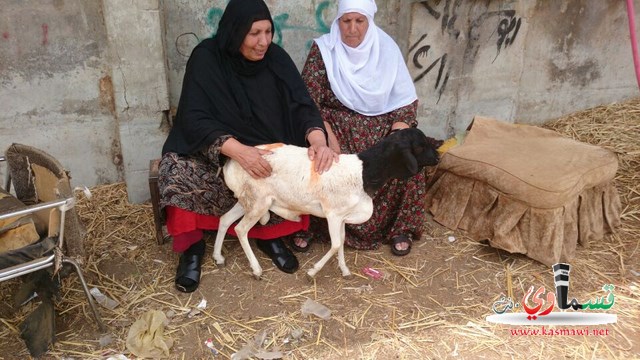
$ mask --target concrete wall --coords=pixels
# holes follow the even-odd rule
[[[29,144],[50,152],[70,170],[74,185],[88,185],[126,181],[131,202],[141,202],[149,198],[146,180],[148,160],[158,157],[180,94],[184,66],[193,47],[201,40],[214,34],[227,0],[53,0],[31,1],[0,0],[0,126],[0,150],[15,142]],[[444,138],[464,129],[476,113],[511,122],[537,123],[581,109],[638,96],[631,54],[625,5],[622,1],[467,0],[379,1],[376,23],[394,37],[407,55],[407,62],[420,96],[420,127],[434,136]],[[312,39],[328,31],[336,10],[336,0],[267,0],[276,24],[276,41],[286,49],[301,70]],[[4,166],[0,166],[0,176],[4,176]]]
[[[421,102],[420,113],[421,127],[440,137],[464,130],[475,114],[495,117],[509,122],[540,123],[577,110],[638,96],[624,1],[589,1],[585,0],[535,1],[473,1],[447,0],[443,1],[419,1],[411,4],[411,26],[407,59]]]
[[[102,1],[67,0],[34,2],[0,1],[0,141],[0,151],[4,151],[13,141],[36,146],[50,153],[71,169],[73,180],[89,185],[117,181],[123,179],[123,171],[118,166],[121,161],[118,126],[114,118],[113,98],[111,94],[111,68],[106,30],[104,25]],[[3,163],[0,168],[4,176]]]
[[[162,31],[162,13],[159,0],[103,0],[105,23],[110,47],[115,108],[115,119],[118,124],[118,130],[124,175],[130,201],[141,202],[149,198],[148,183],[149,160],[160,156],[160,149],[166,136],[167,127],[167,116],[169,112],[169,94]]]

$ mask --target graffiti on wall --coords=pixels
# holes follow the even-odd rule
[[[49,26],[46,22],[41,25],[41,34],[42,32],[41,45],[46,47],[49,43]],[[2,39],[5,40],[9,40],[11,36],[10,32],[5,31],[3,32],[2,33]]]
[[[425,44],[418,47],[427,37],[427,34],[423,34],[417,42],[411,46],[410,53],[416,49],[412,58],[412,63],[417,69],[421,70],[419,74],[413,78],[414,83],[420,82],[423,78],[437,66],[437,77],[433,88],[437,91],[438,97],[438,103],[440,99],[448,81],[450,75],[449,66],[447,66],[447,60],[448,54],[446,53],[438,57],[425,67],[421,61],[431,61],[429,52],[431,49],[431,45]]]
[[[503,44],[505,48],[512,44],[516,38],[521,25],[521,18],[515,18],[515,10],[509,10],[505,12],[505,16],[509,16],[501,20],[498,26],[497,32],[498,36],[497,45],[497,50],[496,59],[499,54]]]
[[[285,31],[303,31],[324,34],[329,32],[330,26],[324,21],[324,13],[331,5],[331,1],[326,1],[321,1],[316,7],[314,16],[315,22],[315,26],[313,27],[291,24],[290,19],[290,14],[285,12],[272,16],[274,24],[274,35],[273,42],[281,46],[283,45]],[[181,55],[185,57],[189,56],[190,52],[201,40],[199,36],[193,32],[187,32],[181,34],[176,38],[175,43],[176,51]],[[205,37],[213,37],[217,32],[218,24],[225,10],[217,7],[212,7],[207,11],[205,19],[206,25],[212,31]],[[306,45],[307,49],[310,49],[313,40],[309,40]]]
[[[415,83],[424,81],[428,74],[433,74],[434,87],[438,103],[445,90],[455,64],[474,64],[480,47],[488,37],[490,41],[495,35],[496,54],[493,61],[507,48],[515,42],[523,20],[516,16],[516,10],[480,11],[477,16],[464,21],[459,20],[462,0],[430,0],[419,2],[419,8],[424,9],[429,16],[437,21],[440,38],[436,39],[438,31],[422,33],[417,40],[409,47],[409,61],[417,71],[413,79]],[[452,59],[449,51],[454,51],[463,46],[462,59]],[[445,44],[437,49],[434,45],[438,39],[438,44]],[[486,34],[481,33],[488,30]],[[432,77],[428,76],[430,82]]]

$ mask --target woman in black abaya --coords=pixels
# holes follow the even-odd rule
[[[173,250],[181,253],[176,274],[176,287],[183,292],[193,292],[199,285],[201,263],[205,248],[203,230],[217,230],[219,218],[235,204],[236,200],[224,183],[220,169],[228,158],[236,160],[254,179],[270,176],[271,167],[260,155],[268,152],[254,148],[255,145],[279,142],[308,147],[310,159],[315,159],[318,172],[327,171],[337,155],[327,147],[326,132],[319,112],[309,95],[293,61],[283,49],[272,42],[273,22],[269,11],[263,0],[230,0],[220,21],[217,34],[213,38],[202,41],[193,51],[187,64],[177,114],[172,128],[163,148],[163,154],[159,169],[161,201],[169,234],[173,236]],[[257,247],[270,256],[277,268],[291,274],[298,269],[298,261],[282,241],[283,237],[301,236],[308,227],[308,216],[300,222],[286,221],[272,214],[270,222],[264,226],[256,225],[249,233],[249,237],[257,239]]]

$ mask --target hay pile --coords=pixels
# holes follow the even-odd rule
[[[253,281],[245,258],[236,241],[225,242],[227,267],[214,267],[208,247],[201,288],[191,295],[180,294],[172,288],[176,259],[168,244],[156,245],[150,205],[129,205],[123,183],[92,188],[93,198],[79,200],[78,211],[87,228],[85,274],[90,284],[120,304],[112,310],[99,308],[110,330],[108,337],[98,334],[79,283],[73,274],[64,280],[62,297],[58,304],[58,341],[48,355],[52,358],[102,359],[121,354],[130,356],[124,343],[131,324],[148,310],[161,310],[170,318],[164,334],[173,340],[171,359],[213,358],[213,352],[203,343],[210,338],[218,354],[215,358],[226,359],[247,345],[258,343],[265,351],[282,352],[285,359],[324,359],[529,358],[634,358],[640,353],[640,186],[640,104],[639,100],[598,107],[567,116],[545,125],[575,139],[611,149],[619,155],[620,167],[616,181],[623,205],[622,225],[617,233],[585,249],[579,248],[572,266],[571,297],[587,300],[602,295],[601,285],[615,284],[615,305],[610,311],[619,315],[617,324],[590,327],[610,331],[607,336],[515,336],[510,333],[512,326],[494,325],[484,319],[492,314],[491,305],[504,295],[520,300],[530,286],[553,288],[553,279],[549,268],[523,256],[509,254],[465,238],[463,233],[451,232],[431,222],[425,224],[427,237],[415,244],[411,255],[403,258],[391,257],[387,248],[368,252],[346,251],[347,264],[356,276],[348,281],[340,277],[335,260],[326,265],[314,284],[306,283],[303,270],[292,276],[277,271],[256,251],[265,272],[263,281]],[[16,282],[0,283],[0,340],[1,358],[12,351],[17,359],[28,357],[18,336],[18,323],[33,309],[30,305],[13,312],[8,289]],[[301,306],[308,297],[326,306],[333,312],[330,321],[301,314]],[[324,244],[315,244],[309,255],[299,255],[302,269],[307,269],[327,250]],[[376,268],[386,276],[376,281],[359,271],[364,267]],[[194,310],[203,298],[208,302],[204,309]]]

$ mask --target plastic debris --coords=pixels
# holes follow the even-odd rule
[[[303,304],[301,308],[302,315],[310,315],[312,314],[324,320],[329,320],[331,317],[331,311],[325,306],[311,299],[307,298],[307,299]]]
[[[201,309],[202,310],[206,309],[207,303],[206,299],[202,299],[199,304],[188,313],[188,318],[191,318],[201,313]]]
[[[380,271],[370,267],[366,267],[362,269],[362,272],[366,275],[376,280],[377,280],[383,277],[383,275]]]
[[[74,188],[74,192],[77,191],[82,191],[84,195],[87,199],[91,199],[92,198],[92,194],[88,187],[86,186],[81,186],[83,187],[78,186]]]
[[[214,356],[218,355],[219,353],[219,351],[214,347],[213,342],[211,338],[210,338],[205,341],[205,345],[209,348]]]
[[[110,310],[112,310],[116,308],[119,304],[120,303],[112,299],[101,293],[99,289],[95,287],[89,291],[96,301],[102,306]]]
[[[239,351],[231,355],[231,360],[244,360],[252,358],[250,357],[255,357],[262,360],[269,360],[280,359],[285,355],[280,351],[268,351],[263,348],[263,344],[265,340],[267,335],[264,330],[255,335],[254,342],[249,342],[242,347]]]
[[[298,342],[302,337],[304,333],[304,330],[300,328],[296,328],[292,330],[291,329],[289,336],[286,337],[283,341],[284,344],[287,344],[291,342]]]
[[[453,236],[450,236],[446,239],[451,243],[456,241],[456,238]]]
[[[100,347],[106,347],[111,344],[112,344],[114,340],[112,335],[111,334],[107,334],[101,337],[100,337],[99,341]]]
[[[207,300],[206,299],[202,299],[200,303],[196,306],[197,309],[201,309],[201,310],[206,308],[207,304]]]
[[[249,359],[253,356],[255,352],[254,348],[252,344],[247,344],[240,349],[240,350],[235,353],[234,352],[231,356],[231,360],[245,360]]]
[[[167,358],[170,354],[170,349],[173,344],[173,339],[164,336],[164,329],[167,319],[164,312],[156,310],[149,310],[133,323],[127,334],[126,341],[126,348],[134,355],[140,358]]]

